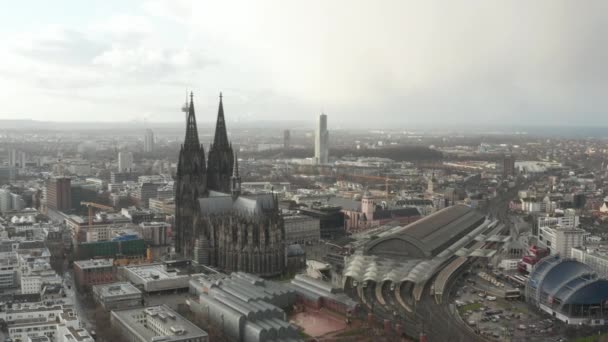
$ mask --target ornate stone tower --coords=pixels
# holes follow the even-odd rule
[[[375,205],[374,200],[370,192],[366,189],[362,197],[361,204],[361,212],[364,214],[367,221],[370,222],[374,219],[373,218],[375,210]]]
[[[231,178],[231,193],[234,199],[241,195],[241,178],[239,174],[238,161],[236,154],[234,156],[234,161],[233,174]]]
[[[199,141],[193,101],[193,94],[191,93],[188,108],[186,134],[184,142],[180,149],[175,184],[175,203],[176,207],[175,228],[175,251],[187,257],[191,257],[194,247],[194,241],[197,236],[197,232],[193,223],[193,219],[198,211],[198,198],[206,195],[207,191],[206,186],[206,169],[204,149],[202,145]]]
[[[224,193],[231,193],[231,178],[233,174],[234,155],[231,144],[228,140],[223,107],[222,95],[220,92],[220,99],[217,119],[214,139],[213,143],[210,147],[208,156],[207,189]]]

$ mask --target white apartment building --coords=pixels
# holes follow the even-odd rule
[[[0,312],[0,318],[6,322],[8,330],[8,337],[15,342],[26,342],[30,339],[46,336],[52,342],[69,342],[65,339],[57,333],[62,332],[64,327],[66,328],[79,329],[80,322],[75,311],[71,306],[31,304],[14,304],[12,308]]]
[[[141,222],[140,225],[144,240],[152,245],[157,246],[168,245],[168,232],[171,225],[165,222]]]
[[[548,216],[544,217],[542,216],[537,219],[539,229],[543,227],[555,227],[559,226],[567,228],[577,228],[579,225],[579,216],[575,215],[567,215],[560,217],[550,217]]]
[[[571,249],[571,257],[591,267],[595,271],[597,272],[600,277],[604,278],[608,278],[608,248],[602,247],[596,246],[598,247],[576,247]]]
[[[56,284],[61,285],[62,283],[62,278],[57,275],[55,271],[51,269],[34,273],[26,276],[22,276],[20,280],[21,286],[21,294],[33,294],[40,293],[42,289],[43,285],[52,285]]]
[[[19,265],[17,256],[15,251],[8,252],[4,252],[0,253],[0,289],[13,288],[18,286],[18,271]]]
[[[580,247],[584,245],[586,235],[589,235],[585,230],[577,228],[572,228],[557,226],[553,228],[548,226],[546,227],[539,227],[538,232],[538,243],[539,247],[548,249],[551,255],[559,254],[564,258],[571,258],[571,249],[574,247]]]

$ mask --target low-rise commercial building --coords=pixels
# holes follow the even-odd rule
[[[68,342],[61,334],[64,328],[69,328],[78,329],[80,324],[77,314],[71,306],[53,305],[46,306],[38,304],[26,305],[23,304],[19,305],[15,305],[11,308],[0,312],[0,319],[4,320],[7,326],[8,336],[14,342],[26,342],[30,339],[38,339],[46,337],[52,342]]]
[[[295,292],[284,285],[263,279],[247,273],[239,272],[233,272],[230,276],[223,274],[200,275],[190,281],[190,292],[199,296],[197,299],[188,299],[187,303],[197,316],[215,326],[222,327],[223,334],[230,340],[252,342],[285,340],[292,341],[301,341],[297,328],[286,321],[286,315],[283,309],[290,307],[295,303]]]
[[[173,198],[149,198],[149,208],[152,212],[161,214],[172,215],[175,213],[175,202]]]
[[[145,292],[155,292],[172,290],[187,289],[189,286],[190,275],[186,274],[180,274],[176,269],[170,268],[163,264],[147,264],[145,265],[131,265],[120,268],[119,272],[121,276],[129,281]]]
[[[152,307],[113,311],[111,314],[111,323],[114,328],[119,329],[125,340],[129,342],[205,342],[209,341],[207,333],[165,305]]]
[[[340,289],[334,288],[330,284],[320,280],[312,278],[306,275],[296,275],[291,282],[291,286],[297,294],[298,302],[316,309],[324,307],[342,314],[350,313],[354,313],[358,307],[358,303],[353,300]]]
[[[91,286],[101,284],[110,283],[115,280],[115,272],[113,263],[113,259],[96,259],[92,260],[83,260],[74,262],[74,280],[76,285],[79,290],[89,289]]]
[[[143,298],[142,292],[130,283],[126,282],[120,282],[116,283],[112,283],[100,285],[96,285],[92,288],[95,299],[104,309],[109,311],[114,310],[126,309],[143,306],[142,298]]]
[[[168,239],[170,224],[163,222],[143,222],[139,224],[140,229],[141,227],[143,237],[146,242],[153,246],[162,246],[168,244]]]
[[[287,245],[296,244],[306,245],[307,244],[317,244],[320,239],[320,219],[304,215],[284,215],[285,238],[285,242]]]
[[[21,284],[21,294],[38,294],[43,290],[44,286],[53,285],[62,285],[62,278],[52,269],[47,270],[39,271],[31,273],[27,275],[22,276],[20,280]]]
[[[18,286],[18,281],[17,277],[19,265],[16,252],[11,251],[9,252],[0,252],[0,289],[14,288]]]
[[[319,219],[320,221],[320,235],[322,239],[335,239],[345,235],[345,215],[341,210],[341,206],[319,206],[321,207],[301,208],[299,210],[300,214]]]

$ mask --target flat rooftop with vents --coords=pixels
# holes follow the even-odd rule
[[[111,319],[112,328],[119,328],[125,340],[144,342],[174,342],[178,341],[199,342],[208,342],[208,334],[188,320],[177,313],[165,305],[151,307],[113,311],[112,310]]]
[[[146,292],[154,292],[170,290],[184,289],[188,289],[188,282],[191,277],[187,274],[182,274],[176,269],[163,264],[149,264],[145,265],[133,265],[122,267],[120,271],[125,278],[138,287],[143,289]]]
[[[113,259],[92,259],[90,260],[86,260],[74,261],[74,264],[78,266],[81,269],[91,269],[95,268],[112,267],[113,265]]]
[[[141,291],[129,282],[116,282],[118,283],[113,283],[93,286],[93,292],[96,300],[107,310],[125,309],[142,306],[142,298],[143,296]]]

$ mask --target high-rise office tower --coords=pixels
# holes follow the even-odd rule
[[[318,118],[315,136],[315,163],[322,165],[328,163],[328,146],[329,134],[327,128],[327,115],[321,114]]]
[[[58,177],[52,179],[48,181],[46,189],[46,195],[47,207],[50,209],[54,209],[60,211],[66,211],[71,209],[71,179],[66,177]]]
[[[133,156],[131,152],[119,152],[118,157],[118,166],[119,172],[131,172],[133,167]]]
[[[503,178],[506,178],[510,176],[514,176],[515,174],[515,157],[512,155],[505,155],[503,159]]]
[[[284,130],[283,139],[283,148],[286,149],[290,149],[291,145],[290,144],[290,130]]]
[[[151,129],[147,129],[145,134],[144,141],[144,152],[146,153],[150,153],[154,151],[154,142],[155,144],[154,137],[154,133]]]
[[[16,171],[15,167],[11,167],[11,166],[6,167],[0,166],[0,186],[9,183],[13,182],[15,179]]]
[[[25,169],[27,160],[27,156],[25,152],[21,151],[17,154],[19,154],[19,164],[20,168]]]
[[[18,157],[17,155],[18,153],[16,149],[9,149],[9,153],[8,157],[9,161],[9,166],[12,167],[16,167],[18,162]]]
[[[12,200],[10,191],[7,189],[1,189],[0,187],[0,213],[9,212],[12,208]]]

